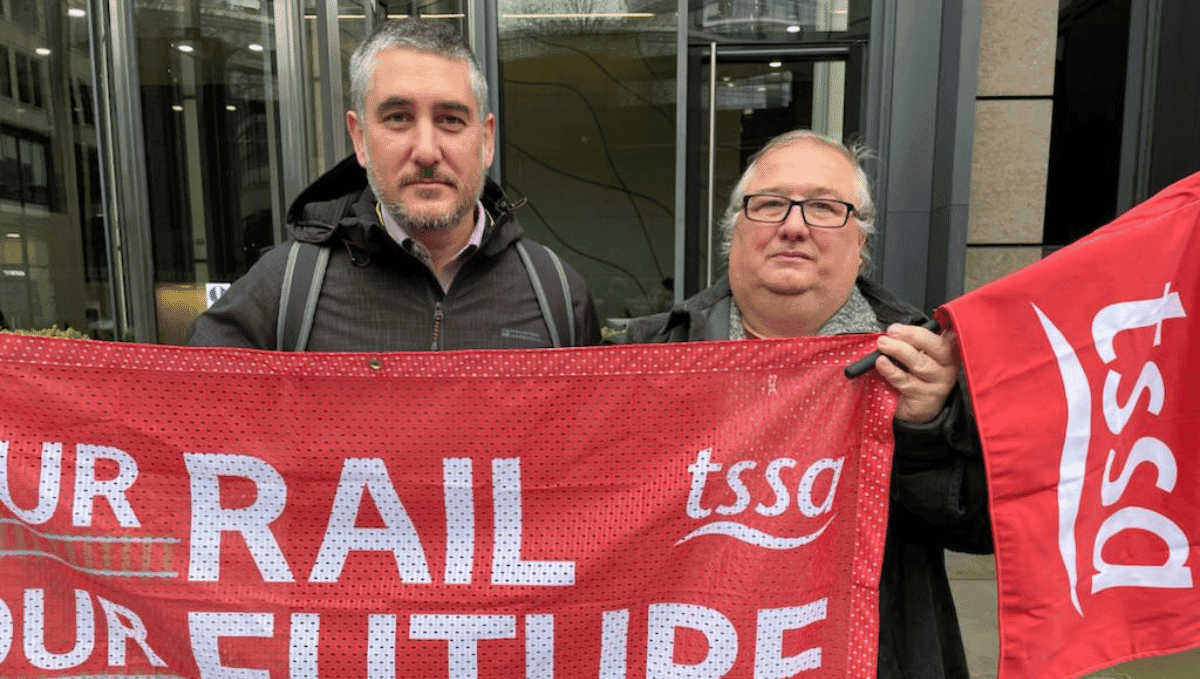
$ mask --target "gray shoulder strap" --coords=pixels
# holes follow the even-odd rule
[[[276,350],[304,351],[307,345],[330,253],[330,247],[297,241],[293,241],[290,248],[280,293],[279,314],[277,324]]]
[[[527,248],[525,240],[518,240],[515,245],[526,269],[554,347],[576,346],[578,342],[569,284],[563,264],[556,254],[548,248],[530,241]]]

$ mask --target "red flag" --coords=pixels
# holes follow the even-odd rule
[[[310,354],[132,345],[0,335],[0,676],[12,679],[136,674],[163,677],[364,677],[783,677],[797,674],[852,679],[875,675],[878,583],[886,519],[894,394],[879,378],[845,381],[841,367],[873,345],[868,335],[798,341],[718,342],[544,351],[485,351],[406,354]]]
[[[1200,370],[1200,173],[1176,183],[1084,239],[1024,269],[956,299],[944,307],[959,335],[966,375],[977,416],[989,477],[997,563],[1001,679],[1054,679],[1074,677],[1130,659],[1185,650],[1200,645],[1200,393],[1196,380]]]

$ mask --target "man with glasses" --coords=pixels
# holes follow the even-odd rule
[[[961,365],[952,333],[938,334],[917,326],[927,319],[916,309],[860,274],[868,259],[864,247],[873,228],[874,209],[860,155],[835,140],[803,129],[773,138],[752,160],[735,188],[722,222],[728,276],[668,312],[631,321],[619,342],[632,343],[795,337],[883,331],[875,368],[900,394],[893,424],[895,442],[889,520],[880,585],[879,678],[936,679],[970,677],[944,563],[943,549],[980,553],[992,552],[984,472],[978,437],[962,390],[957,385]]]

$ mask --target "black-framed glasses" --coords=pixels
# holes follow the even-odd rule
[[[748,219],[758,222],[779,224],[788,218],[793,207],[800,206],[803,221],[810,227],[821,228],[841,228],[847,224],[850,214],[856,211],[856,206],[848,202],[827,198],[819,198],[800,200],[795,200],[785,197],[768,194],[751,194],[743,197],[743,211]]]

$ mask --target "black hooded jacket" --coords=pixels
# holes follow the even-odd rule
[[[392,239],[378,221],[375,198],[363,169],[351,155],[307,187],[290,207],[286,220],[294,239],[332,247],[308,344],[309,351],[391,351],[551,347],[552,342],[527,271],[515,247],[523,232],[500,186],[488,180],[481,201],[490,218],[480,247],[469,255],[446,292],[428,267]],[[211,307],[195,320],[188,333],[189,346],[231,346],[275,350],[280,296],[289,247],[283,246],[270,250]],[[600,336],[593,300],[581,277],[564,263],[570,287],[579,345],[597,344]]]

